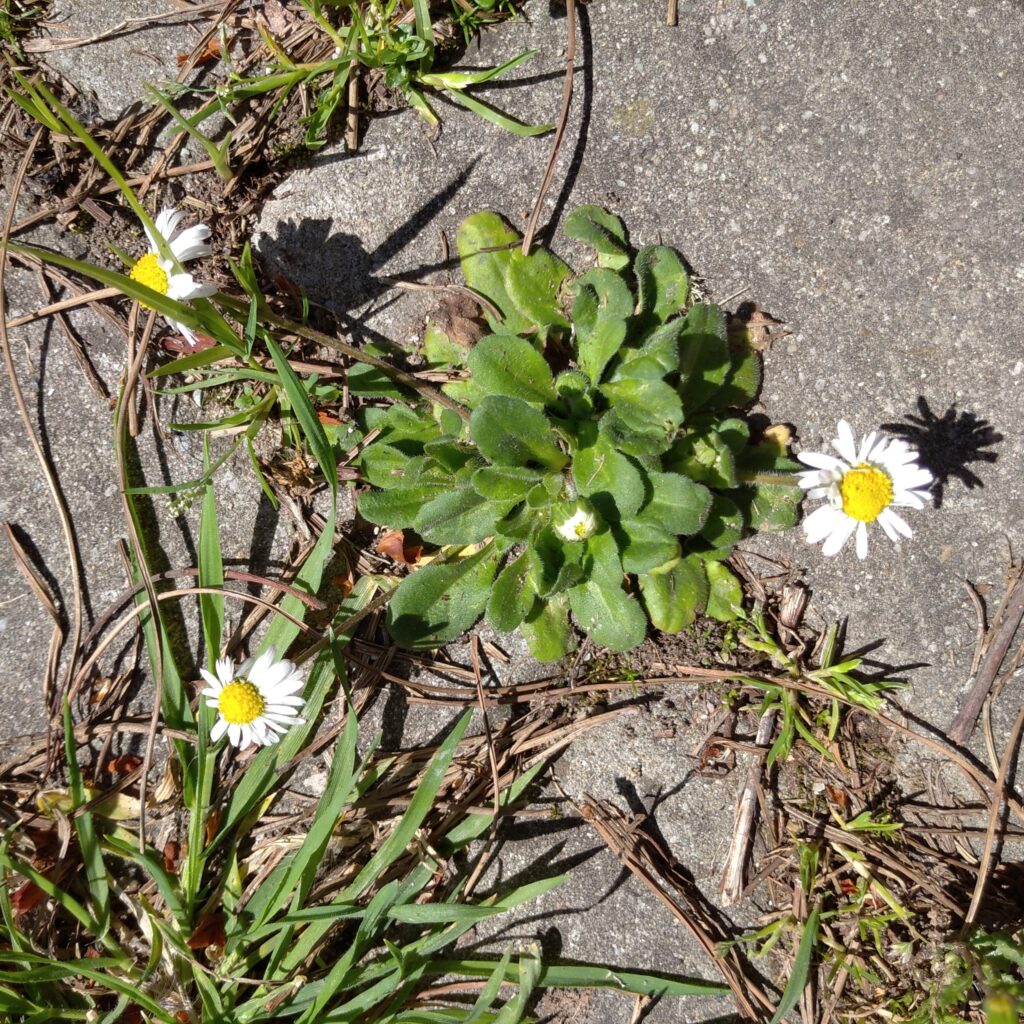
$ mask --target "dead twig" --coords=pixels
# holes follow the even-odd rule
[[[544,199],[552,181],[556,163],[567,124],[573,94],[576,45],[576,17],[575,0],[567,0],[567,35],[566,68],[563,90],[561,110],[553,141],[551,154],[522,240],[522,252],[524,256],[529,254],[540,217]]]
[[[1024,706],[1019,713],[1004,752],[992,793],[991,807],[981,861],[978,870],[976,883],[971,902],[964,921],[964,929],[969,928],[973,923],[981,904],[989,877],[1000,812],[1002,808],[1010,769],[1014,761],[1022,729],[1024,729]]]
[[[611,804],[586,796],[579,811],[622,864],[667,906],[678,920],[683,923],[704,949],[731,989],[738,1011],[751,1021],[761,1021],[775,1006],[735,948],[730,946],[720,953],[719,943],[727,942],[728,936],[703,905],[695,885],[680,869],[669,855],[642,826],[642,819],[629,819]],[[684,899],[682,904],[668,892],[662,879]]]
[[[948,731],[950,741],[961,746],[970,738],[985,700],[997,678],[1001,666],[1024,616],[1024,562],[1011,568],[1007,586],[993,625],[985,634],[986,650],[959,711]]]
[[[722,906],[729,907],[740,902],[744,889],[744,873],[753,843],[758,811],[758,792],[762,783],[764,760],[760,754],[752,766],[737,805],[736,823],[733,837],[719,889]],[[767,748],[774,731],[777,712],[771,711],[761,716],[754,743],[761,748]]]

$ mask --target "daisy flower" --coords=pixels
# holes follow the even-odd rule
[[[243,748],[251,744],[268,745],[275,743],[288,728],[303,721],[297,714],[305,702],[297,694],[304,682],[302,674],[290,660],[277,660],[275,647],[270,646],[260,657],[249,659],[236,668],[234,661],[228,657],[216,661],[216,675],[202,668],[202,676],[210,686],[201,693],[218,712],[218,718],[211,730],[210,739],[216,743],[226,732],[232,745]]]
[[[151,249],[133,265],[129,273],[132,279],[172,299],[183,301],[215,294],[216,289],[213,285],[197,283],[191,274],[182,271],[182,264],[190,260],[210,255],[211,250],[207,242],[211,230],[201,223],[179,232],[180,225],[185,216],[185,212],[165,207],[158,215],[155,222],[156,232],[175,259],[169,261],[160,253],[161,245],[148,226],[144,227]],[[189,327],[168,318],[172,326],[183,335],[190,345],[195,345],[198,339]]]
[[[850,424],[841,419],[833,445],[840,457],[819,453],[800,453],[798,459],[813,469],[799,473],[799,483],[812,499],[826,498],[826,504],[818,508],[804,520],[803,526],[808,543],[824,542],[822,552],[826,556],[836,555],[856,532],[856,552],[860,559],[866,558],[868,545],[867,524],[877,522],[892,541],[896,542],[899,536],[912,537],[911,527],[893,509],[902,507],[923,508],[933,479],[932,474],[918,465],[918,452],[902,440],[879,436],[876,431],[865,435],[858,449]]]

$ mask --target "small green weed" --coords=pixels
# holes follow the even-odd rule
[[[467,409],[464,414],[429,403],[365,410],[363,427],[380,432],[360,457],[360,468],[375,489],[360,497],[360,513],[373,524],[409,530],[442,549],[443,561],[417,570],[400,585],[388,611],[391,634],[404,647],[430,647],[452,640],[483,615],[499,631],[522,630],[535,657],[548,661],[565,655],[575,642],[568,614],[601,647],[626,652],[644,640],[648,621],[667,633],[679,632],[701,612],[726,621],[740,614],[741,589],[724,562],[746,530],[788,528],[795,520],[800,493],[786,473],[795,467],[772,440],[754,441],[746,422],[733,412],[752,401],[760,383],[760,359],[744,338],[727,334],[725,313],[712,303],[690,303],[688,274],[674,250],[651,245],[633,253],[620,220],[593,206],[570,214],[564,230],[596,248],[598,266],[578,276],[548,249],[520,252],[520,238],[496,213],[477,213],[459,228],[458,246],[467,285],[485,299],[490,333],[467,351],[435,326],[428,329],[424,351],[430,365],[458,377],[442,389]]]
[[[507,2],[471,2],[416,0],[410,5],[394,0],[300,0],[308,19],[285,22],[277,39],[265,23],[258,26],[268,59],[257,74],[233,68],[226,40],[219,53],[231,69],[227,81],[214,89],[199,111],[187,117],[175,114],[176,120],[208,149],[220,173],[230,175],[227,165],[230,136],[217,146],[198,130],[201,123],[219,112],[238,125],[247,106],[256,100],[263,108],[261,132],[278,123],[292,102],[303,96],[306,147],[315,150],[326,144],[330,127],[339,109],[355,113],[350,90],[358,77],[378,83],[389,94],[402,99],[434,127],[440,122],[430,102],[431,94],[441,95],[496,125],[523,137],[549,132],[551,125],[525,125],[476,97],[472,89],[504,75],[531,59],[535,51],[525,52],[497,67],[468,71],[442,68],[441,54],[448,38],[438,25],[448,27],[452,20],[467,41],[484,26],[511,15],[515,6]],[[155,100],[173,112],[172,102],[193,93],[201,97],[211,92],[205,88],[175,88],[174,96],[155,94]],[[290,38],[294,33],[300,52],[294,55]]]

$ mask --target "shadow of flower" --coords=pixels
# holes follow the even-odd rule
[[[985,486],[979,476],[968,467],[971,463],[994,463],[998,457],[997,452],[985,450],[1001,442],[1004,438],[985,420],[968,411],[958,411],[954,403],[939,418],[922,395],[917,398],[918,415],[908,414],[903,419],[908,422],[883,424],[881,428],[901,438],[918,449],[921,465],[932,473],[935,479],[933,492],[936,509],[941,507],[945,488],[952,478],[959,479],[968,490]]]

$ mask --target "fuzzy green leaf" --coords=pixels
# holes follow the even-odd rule
[[[499,574],[492,589],[486,608],[486,619],[492,627],[501,632],[510,632],[518,627],[533,607],[535,595],[528,581],[529,561],[526,551],[509,562]]]
[[[611,270],[598,269],[587,272],[574,282],[571,289],[575,296],[572,311],[573,321],[576,332],[577,362],[593,383],[599,382],[607,365],[619,350],[625,339],[627,331],[627,320],[632,314],[634,303],[633,296],[623,279]]]
[[[646,496],[645,480],[641,471],[631,460],[614,449],[603,436],[599,436],[595,443],[578,451],[573,462],[573,476],[579,493],[588,498],[607,521],[614,522],[623,517],[630,517],[638,511]]]
[[[658,524],[669,533],[677,535],[691,535],[700,531],[707,518],[712,498],[710,491],[704,486],[681,474],[656,472],[647,474],[653,491],[651,500],[643,507],[638,517],[642,521]]]
[[[464,220],[457,231],[457,246],[463,271],[468,286],[488,298],[503,314],[503,320],[497,322],[488,312],[484,315],[493,330],[513,334],[523,333],[533,326],[531,321],[518,312],[506,286],[506,276],[514,245],[521,237],[499,215],[488,211],[481,211]]]
[[[469,487],[463,487],[456,490],[441,493],[424,504],[416,515],[413,524],[414,529],[427,541],[440,545],[477,543],[494,534],[495,521],[508,510],[510,502],[496,503],[483,497]]]
[[[647,521],[633,519],[624,521],[612,529],[620,548],[623,570],[628,573],[646,572],[664,565],[680,555],[680,546],[677,536],[669,533],[659,526]]]
[[[608,381],[600,387],[611,404],[613,414],[627,429],[640,434],[649,434],[668,442],[676,433],[683,420],[683,408],[676,390],[662,380],[626,380]]]
[[[522,400],[503,396],[488,396],[473,413],[470,422],[470,434],[484,456],[499,465],[522,466],[533,463],[553,469],[560,469],[568,461],[557,445],[547,419],[541,412]]]
[[[566,217],[563,227],[565,236],[583,241],[597,251],[597,262],[599,266],[617,270],[627,267],[630,261],[630,253],[625,226],[620,219],[602,208],[594,205],[584,205],[575,209]]]
[[[732,368],[732,364],[726,340],[725,318],[720,308],[712,304],[702,303],[693,307],[686,316],[680,342],[680,393],[688,416],[711,401],[725,382]]]
[[[438,482],[425,482],[410,486],[395,488],[384,491],[373,491],[360,495],[358,502],[358,509],[363,518],[374,524],[391,528],[408,528],[413,527],[422,507],[432,500],[447,493],[450,488],[449,484]]]
[[[562,539],[552,527],[548,525],[534,536],[528,549],[529,579],[532,587],[538,596],[544,599],[561,592],[578,583],[585,572],[586,545],[578,542],[568,542]]]
[[[686,476],[713,488],[728,489],[737,486],[736,459],[725,440],[713,428],[686,430],[674,443],[663,459],[665,468]]]
[[[521,625],[521,631],[527,642],[531,655],[539,661],[557,661],[570,652],[575,646],[575,639],[568,618],[568,598],[562,594],[546,601],[537,599],[533,608]]]
[[[479,494],[487,498],[501,500],[521,500],[534,485],[538,483],[539,476],[537,469],[515,466],[484,466],[474,472],[471,478],[471,485]]]
[[[771,532],[779,532],[790,528],[796,523],[799,513],[800,504],[804,496],[804,491],[798,487],[783,485],[780,480],[780,484],[774,485],[770,483],[741,487],[730,492],[730,496],[744,514],[748,527],[752,530]]]
[[[520,248],[514,248],[510,254],[505,279],[506,290],[517,311],[533,326],[542,327],[554,325],[568,328],[568,322],[560,309],[559,296],[563,282],[571,275],[571,270],[562,260],[547,250],[539,248],[524,256]]]
[[[685,320],[676,319],[649,332],[639,346],[623,349],[620,354],[621,360],[612,379],[660,379],[678,369],[680,358],[680,339],[684,332]]]
[[[536,348],[523,338],[507,335],[493,335],[480,340],[469,354],[468,363],[475,384],[487,393],[512,397],[542,406],[555,400],[552,373],[546,361]]]
[[[686,307],[689,290],[689,278],[677,254],[670,248],[663,246],[645,246],[638,251],[634,267],[638,288],[640,317],[644,320],[663,323]]]
[[[489,546],[473,555],[453,563],[427,565],[415,571],[398,586],[388,608],[388,630],[397,644],[410,649],[427,649],[440,646],[455,639],[471,627],[485,610],[497,567],[498,554]]]
[[[654,626],[666,633],[676,633],[694,622],[697,614],[705,607],[709,594],[709,583],[703,560],[694,554],[680,559],[665,573],[645,574],[638,577],[642,602]]]
[[[624,592],[620,584],[610,584],[592,579],[569,590],[568,596],[571,609],[579,625],[595,643],[614,651],[627,651],[642,643],[646,634],[647,620],[639,603]]]
[[[741,539],[745,525],[744,515],[733,500],[721,494],[716,494],[705,522],[701,530],[701,536],[714,548],[727,552]]]
[[[705,611],[707,615],[720,621],[733,621],[742,613],[742,590],[739,582],[730,570],[719,561],[707,561],[705,567],[710,588]]]

